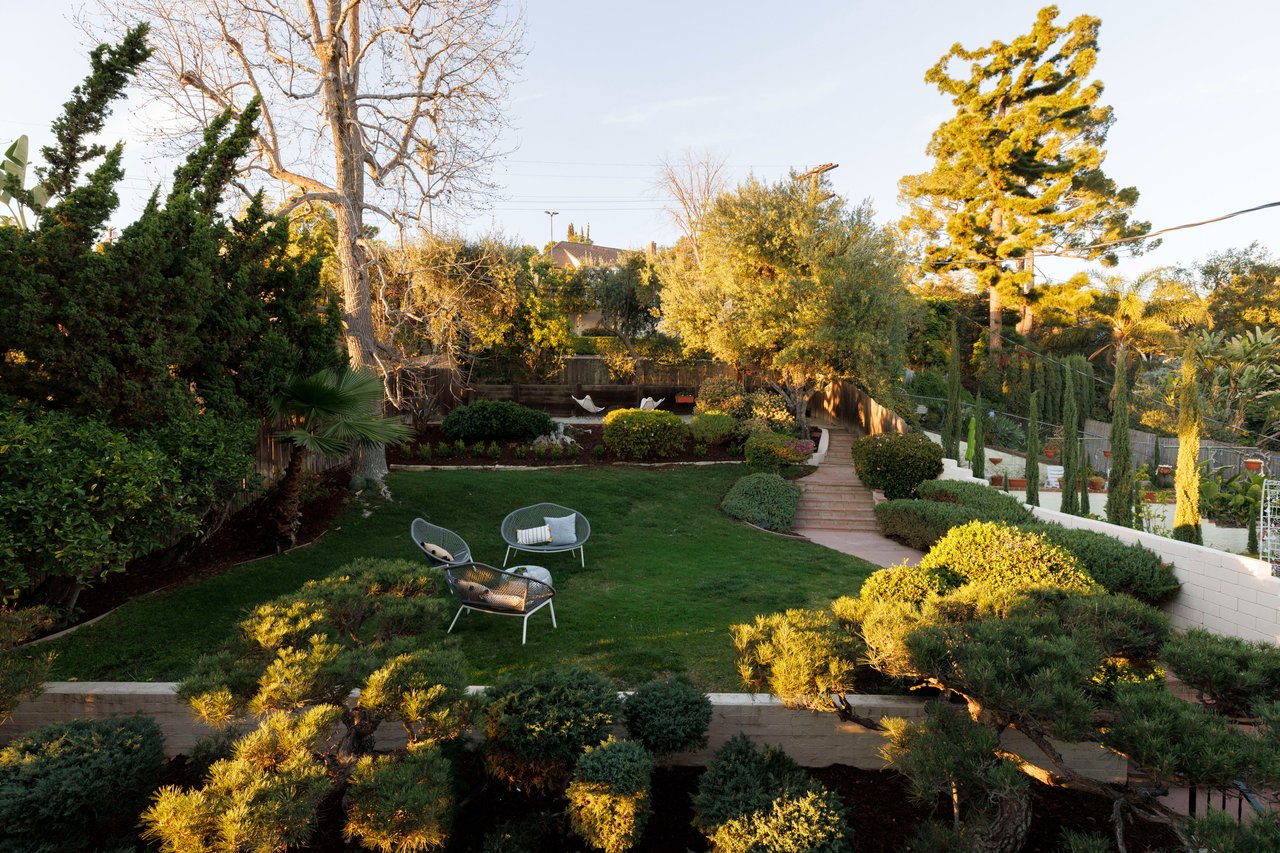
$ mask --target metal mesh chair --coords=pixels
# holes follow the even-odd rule
[[[434,567],[459,565],[471,562],[471,550],[463,538],[458,534],[445,528],[432,524],[421,518],[417,518],[411,524],[411,538],[427,560]],[[452,554],[453,560],[443,560],[427,552],[424,546],[430,544],[435,545]]]
[[[536,553],[555,553],[579,551],[582,566],[585,567],[585,554],[584,545],[591,533],[590,525],[585,516],[575,510],[553,503],[540,503],[515,510],[506,516],[501,525],[501,534],[507,547],[503,565],[507,564],[512,550]],[[518,539],[517,530],[539,527],[545,524],[545,517],[562,517],[570,514],[575,516],[577,539],[571,543],[521,544]]]
[[[550,610],[553,628],[557,627],[553,602],[555,591],[551,585],[535,578],[504,571],[482,563],[470,563],[446,567],[444,572],[447,583],[461,606],[447,632],[451,632],[464,611],[471,610],[498,615],[518,616],[522,618],[522,645],[526,643],[528,618],[544,606]]]

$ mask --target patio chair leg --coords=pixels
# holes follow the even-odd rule
[[[522,624],[523,627],[522,632],[522,645],[526,644],[527,640],[527,626],[529,615],[527,614],[523,617]]]
[[[554,608],[554,602],[548,602],[548,605],[550,612],[553,624],[553,628],[558,628]]]
[[[459,609],[454,619],[451,623],[446,633],[451,633],[452,630],[459,618],[466,609],[465,605]]]
[[[579,548],[580,552],[581,564],[584,569],[585,567],[585,547],[583,546]]]
[[[506,566],[510,556],[511,548],[509,545],[506,550],[506,553],[504,557],[503,566]]]

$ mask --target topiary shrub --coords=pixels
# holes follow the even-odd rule
[[[1081,592],[1096,592],[1098,588],[1073,555],[1036,533],[1028,533],[1007,524],[974,521],[952,529],[933,546],[921,561],[920,568],[927,571],[948,570],[967,583],[976,583],[1000,590],[1018,590],[1039,587],[1051,587]]]
[[[961,585],[963,581],[945,568],[930,570],[904,563],[900,565],[879,570],[867,577],[858,594],[863,601],[898,601],[918,603],[935,594],[940,595]]]
[[[980,513],[983,520],[992,521],[1003,521],[1015,524],[1029,523],[1035,520],[1033,513],[1016,498],[983,484],[944,480],[927,480],[917,486],[917,496],[925,500],[957,504]]]
[[[823,787],[814,781],[780,749],[768,746],[761,752],[743,733],[733,737],[717,751],[702,777],[693,800],[695,826],[712,840],[716,851],[811,851],[847,852],[843,808]]]
[[[99,720],[80,720],[41,727],[14,740],[0,750],[0,825],[3,829],[0,851],[64,851],[109,849],[114,841],[132,847],[137,819],[158,779],[163,761],[163,737],[153,717],[134,716]]]
[[[692,419],[690,426],[693,437],[697,443],[716,446],[728,443],[736,439],[741,432],[740,424],[735,418],[727,414],[716,412],[695,415]]]
[[[606,737],[618,714],[619,703],[614,686],[601,675],[577,667],[557,670],[542,670],[532,674],[521,672],[505,677],[486,691],[485,726],[485,762],[491,775],[511,785],[548,793],[562,791],[582,751],[588,745],[599,743]]]
[[[695,411],[699,413],[722,413],[739,419],[746,417],[746,393],[742,384],[734,379],[726,378],[712,378],[704,381],[697,391]]]
[[[1182,587],[1170,565],[1163,563],[1155,553],[1139,545],[1124,543],[1106,534],[1089,530],[1070,529],[1056,523],[1037,523],[1020,526],[1025,530],[1038,533],[1048,540],[1072,553],[1091,577],[1110,592],[1126,594],[1152,605],[1159,605],[1172,599]]]
[[[916,497],[916,487],[924,481],[934,479],[942,473],[942,448],[922,433],[885,433],[880,435],[867,436],[854,441],[852,448],[853,461],[859,477],[867,487],[881,490],[889,500]]]
[[[689,429],[675,413],[660,410],[622,409],[608,413],[603,420],[603,444],[612,452],[623,458],[641,460],[668,457],[678,454],[684,447],[689,435]]]
[[[980,512],[960,505],[922,500],[889,500],[876,505],[873,510],[881,534],[920,551],[927,551],[952,528],[976,520],[984,520]]]
[[[726,494],[720,506],[728,515],[766,529],[785,532],[791,531],[802,490],[798,484],[784,479],[776,473],[761,473],[746,475],[736,481]]]
[[[801,463],[812,455],[814,447],[813,441],[798,439],[767,431],[753,431],[745,443],[745,460],[752,467],[776,470],[784,465]]]
[[[1173,637],[1163,647],[1162,656],[1179,680],[1213,702],[1215,708],[1225,714],[1239,716],[1250,714],[1260,702],[1280,701],[1280,648],[1270,643],[1247,641],[1194,628]]]
[[[706,745],[708,729],[712,718],[713,706],[708,696],[693,686],[687,677],[679,676],[666,681],[654,681],[639,686],[623,704],[623,716],[628,732],[652,754],[659,757],[699,749]]]
[[[398,759],[388,756],[365,756],[360,758],[350,779],[345,837],[373,850],[425,850],[443,847],[448,840],[454,809],[451,765],[435,745],[422,744],[410,749],[405,757]]]
[[[530,440],[549,433],[554,429],[554,422],[548,414],[511,401],[497,400],[478,400],[467,405],[454,409],[445,416],[442,423],[442,430],[449,439],[465,442],[461,452],[465,452],[465,443],[481,440]]]
[[[607,853],[621,853],[632,848],[639,841],[651,810],[650,785],[652,759],[640,744],[633,741],[620,741],[610,738],[594,748],[589,747],[579,758],[573,778],[568,788],[568,814],[572,830],[590,845]]]

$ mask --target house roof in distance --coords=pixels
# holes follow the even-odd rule
[[[620,265],[623,256],[629,250],[598,245],[564,241],[559,241],[550,251],[551,260],[560,266],[577,268],[584,265],[595,264],[609,266]]]

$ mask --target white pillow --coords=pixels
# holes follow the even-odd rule
[[[454,557],[451,553],[440,546],[432,543],[422,543],[421,548],[426,554],[437,560],[444,562],[454,562]]]
[[[552,542],[552,534],[547,524],[539,527],[516,530],[518,544],[523,545],[542,545]]]
[[[458,580],[456,583],[458,589],[464,599],[469,600],[485,600],[490,596],[491,590],[483,585],[472,581],[462,580]]]
[[[549,532],[549,540],[551,544],[560,545],[574,544],[577,540],[576,525],[576,514],[562,517],[543,517]]]

